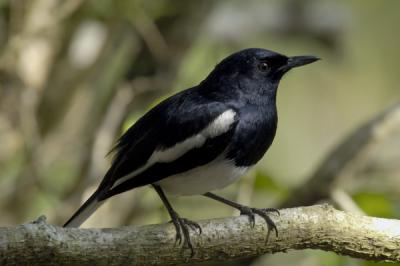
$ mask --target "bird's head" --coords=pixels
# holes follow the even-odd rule
[[[309,64],[319,60],[319,58],[314,56],[297,56],[289,57],[269,50],[257,48],[250,48],[235,53],[222,60],[215,68],[210,75],[209,78],[214,79],[220,79],[233,81],[238,80],[246,86],[252,86],[256,85],[265,86],[276,89],[279,82],[283,75],[293,68]]]

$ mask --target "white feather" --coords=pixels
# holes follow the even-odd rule
[[[162,163],[171,162],[177,159],[183,155],[191,149],[201,147],[205,143],[207,139],[215,137],[225,133],[229,130],[234,121],[236,113],[232,109],[228,109],[217,117],[206,127],[197,134],[182,141],[169,148],[165,149],[159,149],[155,150],[149,158],[145,165],[136,170],[129,174],[117,180],[113,186],[114,187],[130,179],[144,171],[156,163]]]
[[[171,176],[160,181],[158,183],[164,190],[167,194],[184,196],[193,195],[198,195],[223,188],[232,183],[247,172],[248,167],[238,167],[234,166],[233,162],[221,159],[218,158],[212,162],[203,166],[197,167],[186,172]]]

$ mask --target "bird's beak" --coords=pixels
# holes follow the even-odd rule
[[[295,67],[303,66],[314,62],[320,60],[320,58],[313,56],[292,56],[294,57],[289,57],[289,58],[286,64],[279,69],[283,72],[286,72],[291,69]]]
[[[287,63],[287,64],[290,68],[297,67],[309,64],[314,62],[320,60],[320,58],[313,56],[292,56],[294,57],[290,57]]]

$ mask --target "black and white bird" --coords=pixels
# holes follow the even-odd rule
[[[311,63],[319,59],[313,56],[298,56],[290,57],[264,49],[252,48],[237,52],[222,60],[208,76],[198,85],[173,95],[160,103],[145,114],[121,136],[114,148],[115,156],[111,166],[98,188],[93,194],[67,222],[64,227],[78,227],[100,206],[110,197],[141,186],[150,185],[155,189],[168,211],[176,230],[176,240],[185,243],[193,252],[193,248],[189,235],[189,229],[197,229],[201,234],[201,228],[197,223],[180,217],[167,200],[166,194],[179,195],[202,195],[224,203],[240,210],[241,214],[248,215],[254,225],[254,214],[264,217],[269,229],[277,230],[275,225],[267,213],[278,210],[271,208],[263,209],[251,208],[220,197],[210,192],[223,188],[242,176],[261,159],[273,141],[277,127],[276,95],[279,82],[283,75],[292,68]]]

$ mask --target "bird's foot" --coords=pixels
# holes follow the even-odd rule
[[[193,230],[194,231],[198,230],[198,234],[202,234],[202,230],[199,224],[193,221],[189,220],[185,218],[181,218],[175,211],[172,215],[171,213],[172,220],[170,221],[174,224],[176,231],[176,235],[175,242],[179,244],[180,245],[183,240],[183,245],[186,245],[191,251],[191,256],[195,255],[194,254],[194,250],[193,245],[191,241],[189,232],[189,228]]]
[[[274,208],[253,208],[245,206],[241,206],[239,209],[241,215],[247,215],[249,218],[250,223],[251,227],[255,227],[255,214],[257,214],[262,217],[265,221],[268,227],[268,231],[267,240],[268,242],[269,235],[272,230],[275,231],[276,237],[278,237],[278,231],[276,226],[272,219],[269,217],[268,213],[274,212],[280,215],[279,210]]]

